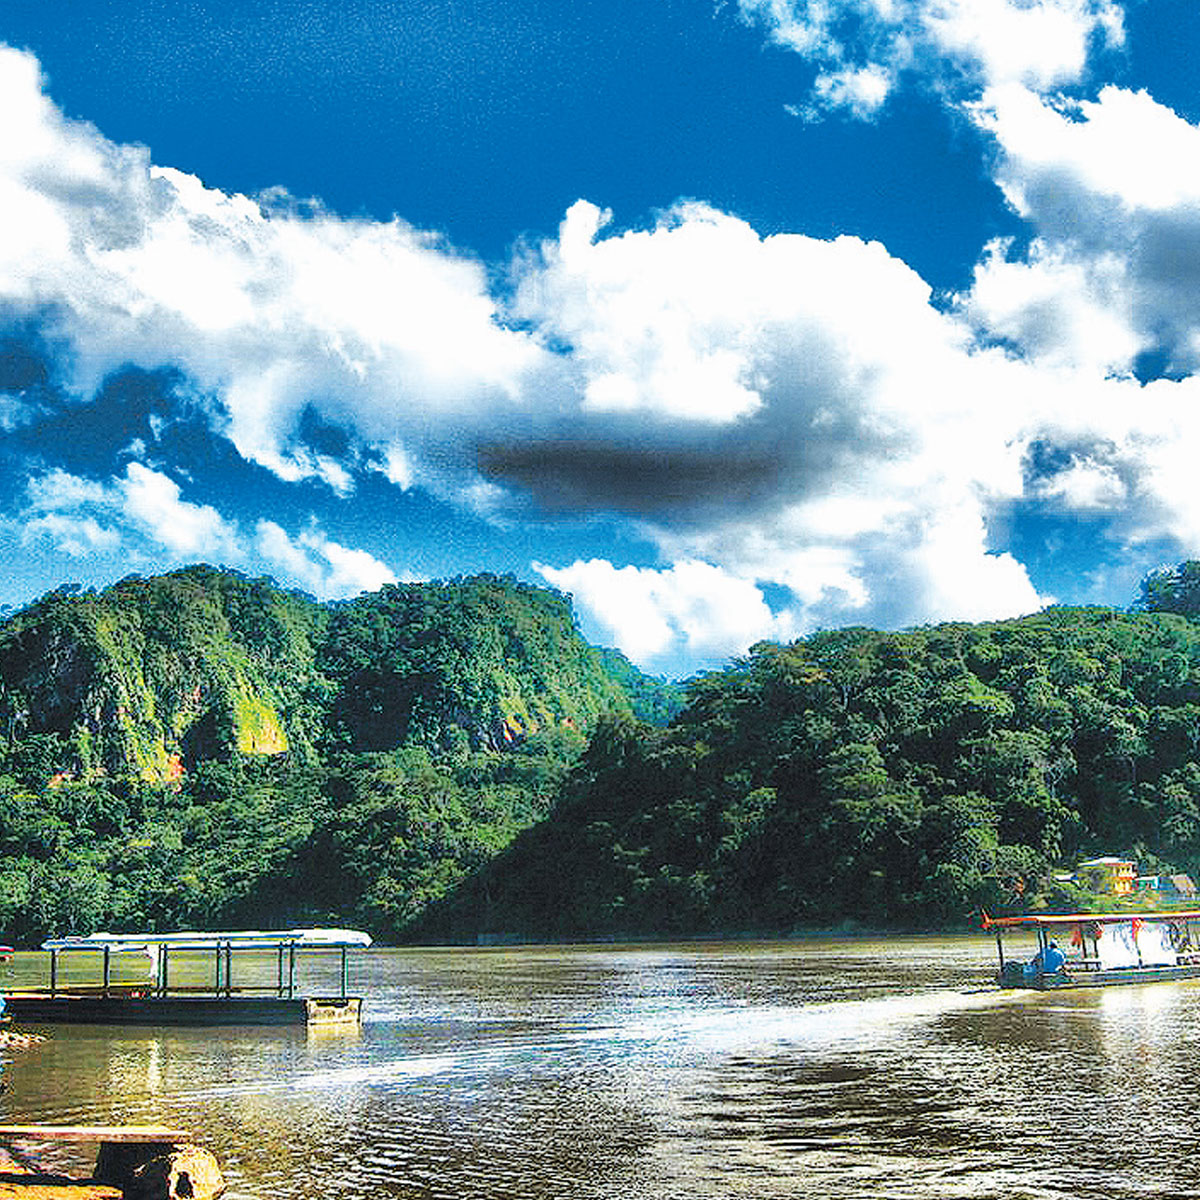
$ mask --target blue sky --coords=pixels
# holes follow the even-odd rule
[[[893,627],[1010,616],[1056,602],[1129,603],[1145,570],[1200,552],[1200,154],[1200,11],[1191,0],[466,0],[438,5],[402,1],[6,0],[0,18],[0,603],[20,604],[67,580],[98,586],[195,561],[219,562],[333,599],[386,583],[496,570],[570,591],[586,633],[656,672],[678,675],[722,663],[757,641],[854,623]]]

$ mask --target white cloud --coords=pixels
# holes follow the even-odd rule
[[[716,427],[747,424],[762,408],[765,396],[795,380],[801,385],[828,386],[824,378],[835,373],[857,384],[880,360],[915,339],[927,347],[947,348],[960,337],[929,305],[929,285],[879,245],[844,236],[831,242],[797,235],[760,236],[745,222],[701,204],[682,204],[663,214],[653,229],[599,237],[612,216],[581,200],[569,209],[556,242],[543,243],[539,258],[524,263],[514,308],[520,317],[534,322],[540,334],[571,345],[571,364],[579,373],[585,413],[630,414]],[[815,421],[826,419],[816,410],[805,415]]]
[[[701,562],[756,593],[759,580],[782,585],[794,596],[788,627],[798,629],[855,619],[908,623],[955,610],[996,617],[1037,608],[1039,596],[1019,562],[988,551],[986,534],[988,509],[1023,497],[1025,451],[1060,405],[1075,403],[1079,389],[994,350],[976,348],[960,322],[934,308],[928,284],[879,246],[844,237],[829,243],[792,234],[762,238],[737,219],[693,203],[664,214],[653,229],[602,236],[597,210],[579,204],[570,211],[557,244],[545,247],[519,289],[520,311],[544,334],[571,345],[583,395],[597,378],[637,401],[636,416],[585,403],[583,436],[493,455],[495,474],[526,486],[546,508],[621,510],[636,514],[668,563]],[[568,580],[590,612],[646,652],[679,639],[647,577],[627,571],[619,580],[641,603],[642,616],[619,620],[621,589],[603,564],[575,565]],[[674,381],[707,373],[716,382],[705,395]],[[709,400],[741,388],[741,397],[723,409]]]
[[[340,492],[350,485],[343,469],[296,443],[297,426],[307,409],[338,427],[349,425],[368,443],[404,442],[419,474],[423,433],[431,414],[485,415],[514,403],[526,374],[545,360],[527,335],[502,328],[483,265],[397,219],[384,223],[301,213],[213,190],[179,170],[152,165],[144,148],[115,146],[89,125],[65,119],[42,93],[37,62],[26,53],[0,46],[0,108],[6,119],[0,159],[0,217],[19,237],[0,237],[0,302],[17,314],[36,314],[51,321],[50,334],[70,346],[71,386],[86,398],[110,371],[127,364],[181,368],[197,391],[213,396],[223,413],[224,428],[243,455],[289,478],[322,477]]]
[[[1124,39],[1122,7],[1113,0],[937,0],[917,6],[919,22],[943,55],[975,65],[988,86],[1017,81],[1042,91],[1078,81],[1085,73],[1091,40],[1098,35],[1110,46],[1121,45]]]
[[[390,568],[365,551],[347,548],[331,540],[317,528],[304,530],[294,539],[280,526],[272,521],[260,520],[256,527],[256,549],[260,555],[288,578],[321,599],[338,599],[350,597],[396,582],[396,577]]]
[[[241,557],[236,529],[222,518],[214,508],[183,500],[179,486],[168,476],[131,461],[124,474],[107,484],[81,478],[56,468],[30,480],[27,489],[30,513],[27,528],[30,537],[50,537],[67,553],[80,557],[86,552],[113,550],[122,539],[120,530],[133,533],[174,559],[185,560],[207,557],[234,559]],[[96,515],[102,516],[108,524],[100,527]]]
[[[517,315],[537,321],[542,331],[572,344],[574,361],[582,368],[584,408],[599,412],[646,412],[697,421],[727,423],[754,412],[760,402],[742,347],[755,318],[753,310],[739,316],[723,289],[736,279],[758,239],[746,225],[699,205],[680,209],[670,237],[644,232],[597,240],[612,216],[581,200],[569,209],[556,242],[543,244],[541,263],[524,273],[516,304]]]
[[[994,135],[1004,156],[999,169],[999,181],[1016,210],[1038,221],[1051,216],[1051,198],[1045,194],[1056,180],[1070,190],[1062,198],[1056,220],[1065,222],[1073,218],[1068,207],[1077,193],[1119,202],[1130,211],[1164,212],[1195,204],[1200,194],[1200,130],[1145,93],[1106,85],[1096,101],[1048,101],[1023,86],[1012,85],[990,89],[973,108],[980,125]],[[1091,220],[1094,208],[1073,214],[1078,224]]]
[[[1066,509],[1077,513],[1091,511],[1114,511],[1123,506],[1129,498],[1128,489],[1114,464],[1097,461],[1091,456],[1072,462],[1067,468],[1034,483],[1033,492],[1041,498],[1059,500]]]
[[[284,583],[301,587],[324,599],[345,598],[396,581],[393,571],[370,554],[333,541],[313,522],[294,539],[278,523],[260,519],[250,539],[213,507],[185,500],[178,484],[168,476],[131,461],[123,475],[102,483],[55,469],[30,479],[27,488],[28,506],[22,528],[22,542],[28,546],[44,543],[75,559],[117,557],[127,565],[157,569],[207,559],[270,571]]]
[[[634,661],[649,668],[680,655],[718,661],[744,651],[752,643],[767,638],[787,640],[798,632],[791,613],[773,614],[760,589],[752,582],[737,578],[711,564],[686,560],[662,570],[629,566],[617,568],[606,560],[594,559],[559,569],[536,563],[534,568],[553,586],[571,593],[578,606]]]
[[[102,526],[94,517],[48,513],[28,519],[23,525],[21,539],[23,546],[32,546],[44,541],[50,542],[56,549],[72,558],[78,559],[111,553],[119,549],[121,542],[120,532],[112,527]]]
[[[412,463],[403,446],[396,442],[382,447],[382,458],[378,468],[390,482],[406,491],[412,487],[415,479],[415,471]]]
[[[125,520],[170,553],[184,559],[211,557],[228,558],[238,556],[238,541],[235,529],[211,506],[199,505],[183,500],[179,486],[166,475],[149,469],[136,461],[127,465],[125,477],[115,482],[121,513]]]
[[[855,117],[865,119],[875,114],[885,104],[894,82],[890,73],[878,64],[873,63],[860,67],[849,67],[819,75],[813,88],[820,108],[846,110]]]
[[[954,95],[975,93],[995,85],[1018,83],[1043,91],[1077,82],[1085,75],[1092,45],[1120,46],[1124,39],[1123,7],[1119,0],[846,0],[837,4],[814,0],[738,0],[743,18],[763,24],[773,40],[811,61],[817,68],[812,104],[802,111],[813,116],[822,109],[838,109],[859,117],[870,117],[881,108],[903,72],[917,72]]]
[[[1014,210],[1030,223],[1035,235],[1027,252],[1016,255],[1002,246],[993,246],[977,268],[974,286],[963,299],[964,310],[985,334],[1006,337],[1033,358],[1119,373],[1133,370],[1142,351],[1157,350],[1176,374],[1200,367],[1200,130],[1145,94],[1106,86],[1095,101],[1049,102],[1021,87],[991,90],[972,111],[980,127],[994,137],[998,150],[997,179]]]
[[[27,488],[28,497],[32,511],[49,512],[67,510],[84,506],[111,507],[113,493],[102,484],[73,475],[57,468],[30,479]]]
[[[1032,473],[1027,493],[1071,513],[1104,513],[1114,532],[1131,543],[1172,538],[1183,555],[1200,553],[1200,507],[1194,483],[1194,465],[1200,441],[1200,391],[1200,238],[1200,129],[1144,93],[1105,86],[1094,101],[1047,100],[1022,87],[991,89],[972,110],[978,123],[997,143],[996,177],[1013,209],[1030,224],[1034,236],[1024,252],[993,243],[977,268],[972,288],[960,298],[961,311],[984,338],[1004,338],[1038,385],[1059,378],[1065,388],[1048,396],[1039,436],[1056,452]],[[1159,377],[1143,388],[1132,379],[1134,370]]]
[[[901,545],[899,586],[917,588],[928,621],[947,620],[977,621],[1038,611],[1052,599],[1039,593],[1030,581],[1026,568],[1009,553],[988,553],[985,524],[977,510],[960,506],[936,514],[910,548]]]
[[[972,288],[960,298],[962,310],[988,337],[1002,339],[1017,347],[1022,354],[1053,367],[1080,367],[1104,375],[1125,373],[1149,341],[1133,327],[1124,259],[1104,253],[1089,261],[1081,261],[1063,249],[1039,238],[1021,259],[1008,259],[1008,241],[991,242],[976,268]]]

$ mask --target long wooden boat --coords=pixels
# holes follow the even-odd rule
[[[1029,914],[997,918],[983,917],[983,928],[995,931],[999,963],[997,981],[1001,987],[1045,990],[1069,987],[1090,987],[1200,978],[1200,909],[1174,912],[1136,913]],[[1020,931],[1035,933],[1037,950],[1032,959],[1025,961],[1006,954],[1004,935]],[[1060,937],[1067,945],[1057,945]]]
[[[99,933],[86,937],[49,938],[41,947],[48,953],[46,986],[5,993],[5,1013],[18,1021],[156,1025],[327,1024],[359,1023],[363,999],[349,993],[349,952],[370,946],[372,938],[364,932],[342,929],[299,929],[286,931],[184,932],[146,935]],[[301,995],[297,987],[297,958],[303,953],[332,951],[340,953],[340,991],[333,995]],[[253,953],[260,968],[263,955],[274,955],[275,970],[273,979],[253,981],[247,972],[235,983],[234,961]],[[64,959],[85,954],[95,974],[83,982],[62,979]],[[148,973],[144,981],[117,980],[113,966],[127,963],[130,955],[145,957]],[[172,953],[178,965],[181,952],[191,954],[188,982],[177,982],[172,975]],[[197,983],[196,956],[212,958],[207,979]]]

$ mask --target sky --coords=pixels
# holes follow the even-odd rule
[[[893,628],[1018,616],[1054,603],[1131,604],[1146,571],[1200,554],[1200,9],[1190,0],[404,0],[4,0],[0,31],[0,604],[18,606],[65,582],[97,587],[203,560],[336,600],[385,585],[493,571],[570,593],[585,636],[671,678],[722,665],[755,644],[853,624]]]

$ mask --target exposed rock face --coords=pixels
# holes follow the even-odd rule
[[[191,1144],[172,1146],[145,1144],[109,1144],[102,1145],[95,1172],[96,1180],[119,1186],[124,1200],[209,1200],[222,1194],[226,1186],[217,1161],[211,1152]]]
[[[0,727],[10,759],[37,784],[130,775],[172,784],[203,762],[245,756],[316,755],[331,735],[359,751],[387,751],[410,744],[439,752],[466,747],[500,750],[562,725],[587,731],[604,711],[625,711],[658,686],[614,652],[599,652],[581,637],[568,599],[546,589],[487,575],[445,582],[394,585],[333,606],[235,572],[198,565],[153,578],[130,577],[99,593],[67,585],[0,622]]]

